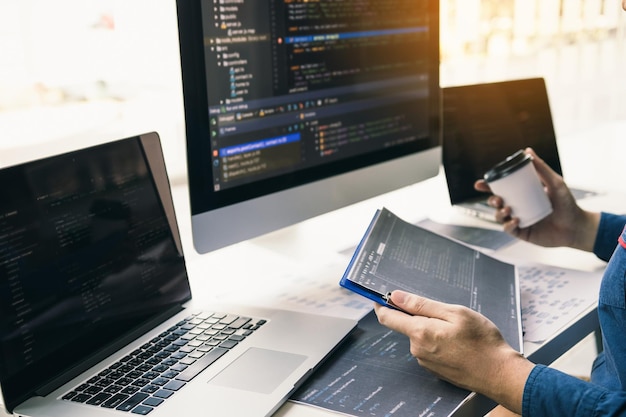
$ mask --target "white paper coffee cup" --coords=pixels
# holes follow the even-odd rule
[[[536,223],[552,213],[552,205],[534,168],[531,156],[520,150],[496,165],[484,175],[484,179],[489,185],[493,193],[502,197],[506,206],[510,206],[512,210],[512,215],[520,219],[519,228],[526,228]]]

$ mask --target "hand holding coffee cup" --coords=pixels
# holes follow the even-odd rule
[[[519,228],[526,228],[536,223],[552,213],[552,206],[532,163],[532,157],[520,150],[511,155],[484,174],[484,179],[488,184],[494,194],[501,196],[507,206],[511,207],[513,216],[519,217]]]

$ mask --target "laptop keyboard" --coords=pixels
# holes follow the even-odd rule
[[[173,395],[192,379],[265,323],[263,319],[253,319],[230,314],[201,312],[188,317],[101,372],[73,389],[61,398],[66,400],[128,412],[141,415],[146,415]]]

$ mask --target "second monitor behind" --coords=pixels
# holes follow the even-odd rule
[[[456,205],[485,195],[473,189],[473,185],[476,179],[482,178],[484,173],[505,157],[520,149],[532,147],[542,159],[556,171],[562,174],[549,100],[544,78],[531,78],[499,82],[443,88],[443,162],[451,203]]]

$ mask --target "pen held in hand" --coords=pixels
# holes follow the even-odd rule
[[[392,302],[391,297],[392,292],[388,292],[382,296],[382,299],[386,302],[385,306],[395,309],[402,312],[406,314],[412,315],[412,314],[404,310]]]

